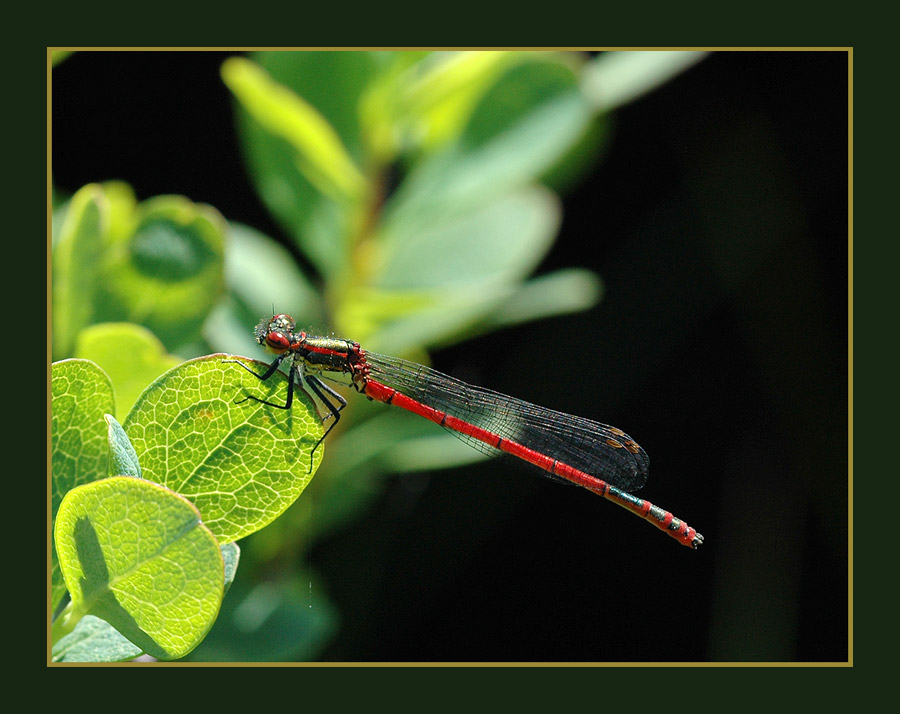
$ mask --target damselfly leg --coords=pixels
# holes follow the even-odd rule
[[[314,454],[325,438],[336,425],[340,418],[340,411],[347,405],[347,401],[337,392],[313,375],[305,375],[298,369],[296,365],[292,364],[288,378],[288,389],[285,404],[277,404],[255,396],[249,395],[235,402],[239,404],[250,400],[280,409],[290,409],[292,405],[295,385],[298,378],[304,382],[329,412],[322,419],[323,423],[332,417],[332,422],[310,451],[309,473],[311,472]],[[259,374],[239,360],[224,360],[224,362],[237,364],[256,377],[261,381],[265,381],[272,377],[282,362],[290,353],[285,353],[275,358],[263,374]]]

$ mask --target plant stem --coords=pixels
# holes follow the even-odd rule
[[[84,613],[74,608],[74,603],[70,601],[64,609],[53,622],[51,628],[51,642],[54,645],[65,636],[74,630]]]

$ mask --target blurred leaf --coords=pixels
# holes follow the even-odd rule
[[[589,112],[578,88],[576,76],[568,66],[554,61],[532,61],[511,67],[484,95],[474,111],[463,133],[457,141],[415,166],[385,207],[383,230],[385,234],[407,237],[427,228],[431,224],[471,210],[508,192],[533,182],[539,174],[554,164],[578,139],[587,124]]]
[[[106,414],[105,419],[108,426],[108,440],[110,455],[108,472],[110,476],[121,475],[141,478],[141,471],[137,455],[124,430],[112,415]]]
[[[469,212],[438,220],[415,234],[401,236],[387,234],[374,244],[366,263],[372,273],[368,280],[372,287],[352,286],[345,290],[335,314],[336,326],[356,339],[382,341],[389,332],[395,352],[417,345],[432,345],[442,342],[484,318],[509,296],[515,285],[537,266],[551,246],[559,224],[559,204],[554,195],[533,185],[498,197],[494,201],[476,206]],[[377,350],[378,346],[373,342],[369,346]]]
[[[300,172],[322,193],[339,202],[356,202],[365,190],[366,181],[343,145],[339,136],[328,121],[315,107],[286,87],[276,82],[258,65],[244,58],[233,57],[226,60],[222,67],[223,80],[243,106],[263,128],[287,141],[293,147]]]
[[[101,186],[91,183],[79,190],[73,197],[66,211],[53,254],[52,310],[53,326],[53,356],[57,359],[71,355],[78,332],[94,320],[96,291],[102,271],[102,257],[105,246],[103,237],[108,207]]]
[[[431,348],[446,346],[501,327],[591,308],[598,302],[602,291],[602,285],[596,275],[588,271],[572,269],[555,272],[522,284],[514,282],[493,286],[483,286],[477,290],[463,289],[430,294],[420,293],[418,303],[407,293],[409,310],[399,309],[397,301],[402,294],[381,294],[373,291],[365,300],[349,299],[339,324],[355,324],[358,329],[347,331],[372,350],[402,355],[425,346]]]
[[[53,68],[61,63],[71,55],[73,54],[73,51],[55,50],[51,50],[51,64]]]
[[[390,77],[390,81],[379,84],[367,95],[361,110],[371,133],[390,136],[391,148],[385,151],[383,160],[391,160],[402,150],[419,149],[429,152],[458,137],[479,100],[504,69],[521,58],[520,53],[497,51],[430,52],[400,73]]]
[[[56,211],[53,220],[62,219],[53,250],[53,348],[55,357],[72,356],[79,331],[94,323],[125,321],[142,323],[154,332],[170,349],[198,339],[202,322],[223,291],[222,254],[224,250],[224,221],[214,209],[174,196],[154,198],[138,206],[129,185],[119,182],[88,185],[77,192],[70,203]]]
[[[224,289],[224,260],[225,222],[216,210],[208,206],[193,203],[180,196],[159,196],[138,205],[134,231],[124,235],[116,235],[105,262],[102,300],[97,309],[96,321],[116,322],[122,320],[146,325],[170,350],[197,338],[204,320]]]
[[[187,661],[200,662],[243,662],[310,661],[318,659],[320,652],[337,630],[339,615],[316,577],[301,572],[282,581],[268,581],[255,584],[236,583],[225,600],[218,620],[203,642],[187,657]]]
[[[322,301],[318,290],[300,270],[290,253],[270,238],[244,225],[231,223],[229,251],[226,257],[226,273],[232,293],[253,309],[254,321],[271,308],[273,303],[290,309],[295,316],[302,314],[309,320],[320,319],[323,313]]]
[[[294,158],[295,151],[286,139],[271,133],[245,111],[238,108],[239,134],[251,175],[263,202],[318,271],[327,276],[341,273],[349,260],[350,236],[354,229],[352,218],[340,203],[322,194],[300,171]],[[355,107],[372,79],[380,69],[382,52],[280,52],[255,52],[252,57],[273,79],[316,108],[334,129],[349,154],[364,164],[362,137]]]
[[[432,53],[425,51],[404,51],[400,52],[378,52],[378,72],[369,79],[358,98],[358,132],[372,166],[388,166],[405,150],[407,142],[416,140],[404,130],[404,116],[398,89],[409,72],[414,72]]]
[[[551,247],[559,226],[561,213],[559,203],[553,194],[536,186],[529,186],[498,197],[489,203],[481,204],[469,212],[457,214],[443,221],[437,220],[423,230],[411,235],[383,234],[380,241],[381,255],[373,261],[374,285],[381,290],[409,290],[457,288],[465,287],[473,289],[485,283],[518,281],[531,273]]]
[[[130,185],[121,181],[105,181],[100,185],[107,202],[107,243],[113,243],[127,239],[135,230],[140,219],[137,199]]]
[[[362,138],[361,122],[357,108],[362,96],[376,79],[397,62],[405,62],[422,53],[412,52],[346,51],[263,51],[251,53],[251,58],[276,82],[284,86],[316,108],[333,128],[348,153],[360,165],[364,165],[366,147]]]
[[[588,175],[602,159],[610,144],[612,133],[610,127],[612,123],[610,117],[604,114],[595,114],[591,118],[582,135],[568,150],[563,156],[545,171],[541,173],[540,183],[562,195],[572,190],[584,176]]]
[[[709,53],[697,51],[615,51],[603,52],[585,66],[582,78],[582,90],[596,112],[609,112],[653,90],[703,59]]]
[[[334,324],[340,334],[351,336],[355,340],[371,345],[372,336],[384,327],[385,322],[404,318],[433,308],[441,296],[425,291],[382,291],[361,285],[350,285],[344,291],[334,310],[333,316]]]
[[[123,418],[143,390],[162,373],[179,363],[180,359],[166,353],[164,346],[151,332],[142,326],[130,323],[104,323],[91,326],[81,331],[76,344],[75,357],[95,361],[110,377],[115,387],[116,399],[115,415]]]
[[[405,354],[422,346],[433,348],[446,346],[506,326],[587,309],[598,303],[601,293],[601,285],[597,276],[589,271],[572,269],[553,272],[522,284],[514,282],[493,286],[450,292],[434,297],[431,307],[423,307],[405,314],[396,314],[391,318],[380,315],[377,330],[366,338],[366,344],[374,351]]]
[[[491,457],[455,436],[451,432],[437,428],[431,423],[430,428],[417,435],[409,435],[382,456],[381,463],[389,473],[415,473],[423,471],[446,469],[479,462],[487,460]],[[426,420],[416,420],[425,422],[423,426],[430,426]]]
[[[311,473],[309,453],[322,436],[323,428],[315,407],[303,390],[295,390],[294,406],[287,411],[253,401],[237,402],[250,395],[276,403],[284,403],[287,378],[280,371],[264,383],[239,366],[225,360],[237,359],[261,373],[267,365],[249,360],[218,354],[187,361],[161,376],[142,394],[123,424],[140,458],[144,478],[159,483],[190,499],[203,515],[203,520],[218,540],[224,543],[236,540],[264,527],[278,516],[300,495],[320,464],[325,447],[323,443],[315,450]]]
[[[340,329],[366,345],[368,349],[400,355],[423,347],[446,343],[471,329],[494,307],[509,297],[516,288],[508,284],[486,284],[476,291],[468,287],[438,291],[400,291],[386,292],[356,288],[348,289],[346,299],[335,314],[335,320]]]
[[[77,621],[84,615],[99,616],[148,654],[161,659],[175,659],[188,653],[205,635],[216,618],[223,593],[224,571],[222,557],[216,540],[202,522],[198,511],[185,499],[155,483],[128,477],[112,477],[71,489],[61,502],[54,530],[61,569],[73,601],[62,617]]]
[[[292,314],[301,325],[325,325],[325,309],[319,292],[300,270],[291,254],[269,237],[245,225],[230,222],[228,248],[225,257],[225,272],[230,297],[217,307],[204,324],[203,335],[215,351],[240,353],[255,345],[251,329],[261,317],[272,310]]]
[[[598,303],[602,295],[603,284],[595,273],[581,269],[568,269],[558,271],[530,280],[518,287],[511,297],[488,315],[486,328],[493,329],[561,314],[576,312],[590,308]]]
[[[381,404],[370,405],[357,403],[353,405],[356,409],[356,420],[352,426],[339,434],[332,442],[334,454],[330,458],[327,466],[329,479],[344,478],[352,479],[363,469],[385,458],[395,448],[405,440],[418,437],[424,434],[434,433],[434,424],[423,419],[408,418],[410,415],[399,410],[386,408]],[[317,520],[322,516],[320,504],[317,503],[315,516]],[[369,416],[361,418],[360,411],[365,411]]]
[[[84,360],[65,360],[51,365],[51,520],[55,521],[57,511],[64,495],[75,487],[106,476],[108,460],[107,430],[102,416],[114,410],[114,398],[112,385],[107,375],[94,363]],[[51,550],[51,611],[55,611],[66,591],[58,565],[55,546]]]

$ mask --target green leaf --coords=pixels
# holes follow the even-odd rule
[[[83,187],[53,218],[63,220],[53,247],[53,348],[56,358],[72,356],[78,333],[93,323],[125,321],[141,323],[153,331],[170,349],[198,339],[203,321],[224,290],[223,263],[225,222],[213,208],[195,204],[179,196],[162,196],[137,205],[131,188],[120,181]]]
[[[655,51],[612,51],[602,53],[585,66],[582,79],[583,92],[596,112],[609,112],[651,91],[704,58],[709,53],[694,51]]]
[[[340,312],[336,313],[336,323],[355,339],[365,343],[368,349],[401,355],[425,346],[430,347],[449,343],[471,333],[491,311],[501,305],[515,293],[516,285],[509,283],[485,283],[477,290],[466,288],[438,291],[382,291],[357,288],[349,290]]]
[[[181,361],[176,357],[166,353],[164,345],[145,327],[131,323],[104,323],[88,327],[79,333],[75,350],[75,357],[91,360],[97,364],[111,377],[116,393],[116,415],[123,418],[142,391],[157,377]]]
[[[300,270],[293,256],[269,237],[245,225],[229,222],[229,247],[225,257],[225,270],[229,291],[229,298],[216,307],[204,324],[203,333],[207,343],[217,352],[239,352],[254,344],[248,326],[256,324],[262,315],[280,312],[292,313],[302,325],[323,325],[325,312],[320,293]]]
[[[422,58],[408,66],[398,64],[397,71],[372,86],[361,104],[360,110],[373,146],[377,148],[383,162],[391,161],[399,153],[412,148],[430,152],[458,137],[484,93],[503,71],[516,61],[521,61],[521,53],[497,51],[428,52]]]
[[[384,463],[389,473],[415,473],[423,471],[445,469],[476,463],[487,460],[489,456],[445,431],[427,434],[414,438],[407,439],[400,443],[394,451],[386,456]]]
[[[532,61],[513,66],[484,94],[458,141],[416,165],[385,208],[384,231],[410,236],[425,229],[435,220],[444,220],[534,181],[541,173],[555,164],[580,137],[590,117],[588,107],[579,90],[577,77],[570,67],[549,59]]]
[[[54,513],[66,492],[79,485],[106,476],[108,458],[107,431],[102,415],[111,411],[114,403],[113,388],[108,376],[95,364],[86,360],[70,359],[51,364],[51,458],[53,483],[52,494],[52,509]]]
[[[141,655],[143,651],[120,633],[108,622],[92,615],[84,615],[72,631],[52,645],[52,662],[115,662],[131,660]],[[239,547],[234,543],[221,545],[225,573],[224,588],[226,593],[234,578],[239,558]]]
[[[131,660],[142,654],[142,650],[121,634],[108,622],[92,615],[84,615],[73,630],[53,644],[51,656],[53,662],[115,662]]]
[[[53,67],[54,67],[61,63],[74,52],[72,51],[53,50],[51,53],[51,62]]]
[[[203,642],[187,658],[188,662],[242,662],[313,661],[318,658],[324,645],[332,638],[338,627],[339,615],[318,579],[306,573],[298,573],[292,577],[247,585],[245,580],[237,583],[223,603],[222,611],[215,625]]]
[[[186,499],[155,483],[128,477],[113,477],[78,487],[67,494],[60,505],[55,526],[55,533],[59,560],[72,601],[62,627],[90,614],[103,619],[145,652],[159,659],[175,659],[189,653],[203,638],[216,618],[224,588],[224,566],[219,546],[211,532],[202,524],[199,512]]]
[[[487,282],[498,283],[520,280],[532,272],[551,247],[559,226],[561,213],[558,201],[552,193],[532,185],[498,197],[491,202],[477,205],[473,210],[448,217],[444,220],[439,217],[422,230],[412,234],[396,234],[385,231],[379,242],[380,252],[372,261],[374,286],[383,290],[410,290],[458,288],[475,289]]]
[[[576,143],[571,146],[562,157],[546,170],[541,173],[540,183],[555,192],[562,195],[569,193],[585,175],[589,173],[603,158],[611,143],[613,120],[607,115],[595,114]]]
[[[411,472],[445,468],[482,461],[490,457],[447,431],[426,420],[413,418],[408,414],[396,409],[379,409],[379,413],[347,430],[333,446],[335,458],[329,465],[329,473],[335,478],[348,480],[337,490],[342,491],[349,487],[356,474],[372,463],[379,463],[379,471],[398,472]],[[317,502],[316,520],[323,516],[324,504]]]
[[[320,192],[339,202],[356,202],[365,190],[366,180],[344,147],[338,134],[317,109],[288,88],[276,82],[258,65],[244,58],[232,57],[225,61],[221,69],[223,80],[250,115],[268,131],[288,142],[294,150],[299,169]]]
[[[106,476],[109,454],[107,440],[107,430],[102,416],[114,409],[113,388],[108,376],[93,362],[72,359],[51,364],[51,519],[55,520],[59,505],[66,493],[77,486]],[[51,548],[51,611],[55,611],[65,592],[65,585],[59,571],[55,548]]]
[[[240,558],[240,549],[237,543],[231,542],[220,545],[220,549],[222,553],[224,564],[224,583],[225,593],[230,588],[235,578]]]
[[[384,234],[370,254],[371,286],[350,287],[342,293],[343,300],[335,316],[338,326],[356,339],[370,341],[370,349],[384,349],[375,343],[386,343],[386,348],[403,351],[412,346],[444,344],[489,317],[517,291],[520,281],[532,272],[552,245],[560,220],[559,202],[552,193],[532,185],[501,196],[470,211],[435,221],[415,234]]]
[[[600,301],[603,289],[602,283],[599,277],[591,271],[580,269],[568,269],[553,272],[531,280],[518,287],[512,296],[488,316],[486,328],[493,329],[567,313],[576,312],[592,307]]]
[[[587,270],[562,270],[523,283],[511,282],[495,285],[485,284],[477,290],[467,289],[432,294],[430,301],[421,296],[420,303],[408,302],[412,307],[403,311],[385,295],[373,292],[363,305],[354,301],[355,311],[347,310],[344,314],[346,319],[360,326],[360,331],[351,334],[363,336],[370,350],[403,353],[423,346],[440,347],[506,326],[586,309],[595,305],[600,299],[602,287],[598,277]],[[386,308],[378,312],[377,306],[381,301]]]
[[[203,321],[224,291],[224,251],[226,222],[216,210],[178,196],[160,196],[141,203],[134,218],[134,229],[125,234],[113,236],[114,242],[106,256],[102,300],[97,309],[96,322],[133,322],[143,324],[170,349],[199,338]]]
[[[105,248],[103,236],[107,211],[107,205],[101,187],[96,184],[90,184],[77,191],[68,206],[53,253],[52,317],[53,321],[53,353],[55,358],[67,357],[72,354],[78,332],[93,321],[95,309],[95,296],[102,272],[101,257]]]
[[[239,360],[261,374],[266,364],[228,355],[216,354],[187,361],[164,374],[143,393],[123,424],[140,458],[144,478],[157,482],[190,499],[203,515],[203,520],[221,543],[237,540],[263,527],[276,518],[300,495],[321,462],[325,444],[320,444],[314,453],[310,472],[310,453],[323,434],[322,423],[310,398],[300,388],[296,389],[293,407],[287,411],[250,400],[236,403],[250,395],[276,403],[284,403],[288,380],[280,371],[264,383],[230,360]]]
[[[352,243],[350,237],[356,228],[346,206],[320,192],[300,171],[294,158],[296,152],[287,140],[268,131],[244,110],[238,109],[238,128],[249,171],[259,194],[268,209],[320,273],[329,276],[342,272],[346,267]],[[278,52],[254,52],[253,57],[273,79],[316,108],[334,129],[350,156],[359,164],[369,161],[356,108],[382,65],[382,61],[389,53],[365,52]]]
[[[106,414],[105,419],[108,426],[108,440],[110,455],[108,472],[110,476],[121,475],[141,478],[141,471],[137,455],[124,430],[112,415]]]

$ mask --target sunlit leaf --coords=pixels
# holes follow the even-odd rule
[[[457,138],[462,131],[477,103],[503,70],[520,59],[519,53],[500,51],[433,52],[392,79],[387,97],[383,100],[389,107],[387,116],[381,119],[393,119],[398,125],[393,131],[406,134],[408,143],[427,152]],[[371,123],[379,120],[372,111]]]
[[[112,415],[106,414],[105,419],[108,426],[108,441],[110,454],[108,471],[110,476],[122,475],[140,478],[141,472],[138,457],[123,428]]]
[[[185,655],[200,642],[215,620],[223,594],[224,566],[218,543],[202,522],[199,512],[185,499],[160,485],[125,476],[103,479],[69,491],[61,503],[54,528],[60,564],[72,600],[62,618],[76,620],[87,614],[102,618],[143,651],[159,659],[174,659]]]
[[[274,403],[285,403],[287,379],[280,371],[264,383],[233,362],[237,358],[261,374],[266,365],[246,359],[217,354],[184,362],[160,377],[142,395],[123,424],[140,458],[143,478],[162,484],[191,500],[203,514],[203,520],[220,542],[234,541],[264,527],[284,511],[301,494],[321,461],[325,444],[318,445],[311,462],[310,456],[324,429],[313,404],[302,390],[296,389],[292,410],[283,410],[250,400],[238,402],[251,394]]]
[[[114,410],[114,398],[112,385],[107,375],[93,362],[72,359],[54,363],[51,370],[51,519],[55,519],[60,502],[66,493],[77,486],[104,477],[107,472],[108,457],[107,430],[103,415]],[[55,548],[51,549],[51,610],[55,610],[66,592],[58,567]]]

